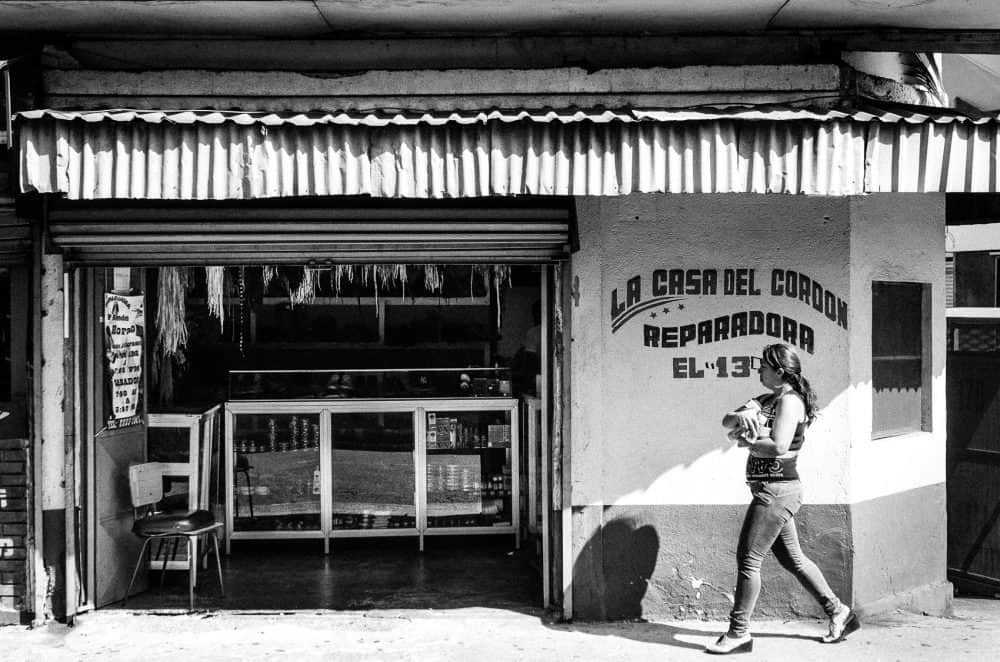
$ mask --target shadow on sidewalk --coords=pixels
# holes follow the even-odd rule
[[[567,632],[582,633],[597,636],[613,636],[639,642],[664,645],[669,647],[689,649],[701,651],[710,642],[720,635],[721,631],[691,628],[672,624],[635,622],[625,623],[576,623],[551,626]],[[754,633],[754,639],[778,639],[811,641],[820,642],[821,635],[814,636],[795,633],[772,633]]]

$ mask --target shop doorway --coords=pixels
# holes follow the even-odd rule
[[[124,599],[133,562],[138,554],[141,542],[131,531],[134,517],[127,481],[122,480],[131,465],[145,462],[147,457],[147,372],[143,367],[144,348],[147,343],[144,270],[125,267],[77,271],[73,276],[74,309],[80,312],[76,319],[75,377],[79,435],[89,441],[80,445],[81,455],[77,462],[81,494],[85,495],[80,557],[86,581],[84,595],[92,606],[98,608]],[[146,574],[143,570],[134,587],[140,591],[146,589]]]
[[[552,291],[551,266],[489,264],[371,265],[251,265],[241,266],[148,265],[143,269],[79,268],[87,310],[77,352],[88,415],[83,427],[89,475],[88,586],[94,608],[120,601],[138,551],[128,502],[127,465],[145,460],[192,467],[164,479],[169,507],[211,508],[226,525],[226,598],[221,598],[209,573],[196,601],[203,607],[243,609],[406,607],[480,604],[542,606],[549,565],[544,486],[550,470],[541,421],[548,418]],[[102,392],[108,377],[108,295],[140,297],[144,312],[140,397],[133,418],[109,429],[108,411],[123,394]],[[164,592],[147,591],[142,579],[129,608],[171,608],[186,603],[186,578],[169,570],[188,568],[187,559],[170,556]]]
[[[947,463],[948,538],[948,578],[961,593],[993,596],[1000,593],[1000,324],[994,316],[978,318],[964,317],[949,320],[949,349],[947,357],[947,400],[948,406]]]

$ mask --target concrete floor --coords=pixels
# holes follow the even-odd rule
[[[73,628],[55,622],[34,629],[18,626],[0,627],[0,660],[7,662],[164,662],[188,661],[241,662],[264,660],[275,662],[516,662],[705,662],[704,646],[725,630],[727,623],[715,621],[629,621],[606,623],[556,623],[540,610],[533,614],[517,610],[469,608],[448,610],[432,609],[248,613],[228,612],[181,614],[104,610],[82,615]],[[994,662],[1000,649],[1000,600],[956,600],[954,618],[937,618],[908,613],[888,614],[879,619],[866,619],[862,628],[836,647],[818,642],[827,625],[818,620],[754,621],[754,653],[740,657],[751,662]]]
[[[321,541],[234,541],[230,557],[223,556],[223,573],[227,594],[221,597],[213,558],[209,558],[209,570],[200,570],[195,599],[195,610],[275,611],[292,610],[448,609],[483,607],[527,612],[537,610],[541,604],[541,582],[537,567],[525,549],[515,552],[511,536],[425,537],[425,552],[419,552],[416,538],[333,540],[331,554],[324,556]],[[150,589],[129,599],[128,610],[187,610],[187,572],[168,570],[162,593],[158,591],[159,571],[150,572]],[[108,609],[122,609],[120,602]]]

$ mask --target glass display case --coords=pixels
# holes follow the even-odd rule
[[[385,412],[332,412],[330,472],[333,479],[331,498],[332,531],[417,530],[416,439],[413,413],[409,411],[389,411]]]
[[[427,432],[426,463],[427,527],[429,533],[450,533],[457,527],[512,526],[512,442],[511,411],[468,411],[438,410],[427,412]]]
[[[387,370],[383,369],[318,370],[238,370],[229,372],[229,400],[341,399],[346,398],[436,398],[511,397],[510,368],[467,367]]]
[[[397,383],[424,385],[427,391],[408,397],[358,397],[355,378],[350,380],[355,392],[349,395],[318,397],[264,398],[255,393],[243,400],[233,399],[226,404],[227,552],[231,539],[321,538],[328,553],[331,539],[367,536],[417,536],[421,550],[427,535],[513,534],[519,547],[518,458],[518,400],[498,396],[503,369],[428,371],[437,378],[421,382],[419,371],[332,371],[264,373],[279,377],[257,380],[271,390],[284,385],[298,395],[307,384],[325,386],[334,374],[342,376],[360,374],[375,384],[389,376],[398,377]],[[452,379],[458,380],[457,398],[434,395]],[[253,373],[239,373],[234,380],[253,384]]]
[[[234,472],[233,493],[233,532],[258,531],[284,532],[307,537],[321,532],[320,427],[318,413],[247,413],[235,417],[233,434]]]

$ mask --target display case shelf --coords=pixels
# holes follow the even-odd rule
[[[519,547],[518,401],[509,397],[469,397],[453,398],[391,398],[230,400],[226,406],[226,491],[227,553],[233,539],[318,538],[328,553],[331,539],[350,537],[417,536],[421,550],[427,535],[512,534]]]
[[[229,372],[229,401],[280,401],[315,399],[329,400],[338,399],[421,399],[507,397],[511,395],[510,369],[503,367],[471,367],[458,369],[433,368],[398,370],[393,369],[235,370]]]

